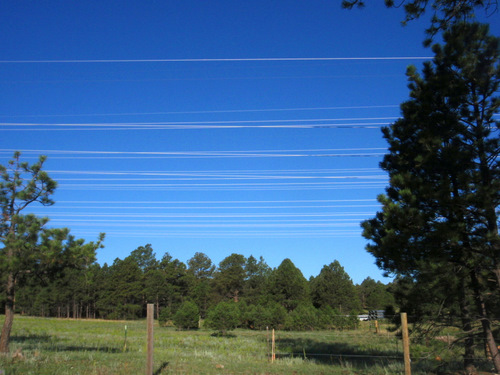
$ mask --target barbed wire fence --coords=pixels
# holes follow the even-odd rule
[[[378,366],[393,366],[401,368],[404,364],[403,340],[399,314],[379,318],[371,316],[367,321],[361,321],[357,329],[340,331],[332,330],[330,335],[316,341],[311,340],[306,333],[302,336],[296,332],[276,331],[276,351],[274,355],[277,360],[291,358],[300,358],[326,364],[357,367]],[[411,366],[415,371],[461,371],[465,360],[471,360],[479,371],[493,371],[491,355],[488,350],[480,325],[479,320],[475,323],[471,332],[464,332],[461,328],[459,317],[448,317],[444,319],[432,319],[415,316],[409,316],[409,338]],[[465,340],[472,337],[474,341],[474,357],[465,357],[464,350]],[[491,319],[492,326],[497,334],[500,333],[500,318]],[[319,330],[316,335],[322,336]]]

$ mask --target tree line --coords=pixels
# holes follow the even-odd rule
[[[297,329],[344,328],[352,324],[333,317],[343,315],[357,315],[365,310],[394,308],[394,299],[389,286],[367,277],[360,285],[355,285],[340,263],[336,261],[324,266],[318,275],[307,280],[290,259],[285,259],[274,269],[268,266],[263,257],[257,258],[234,253],[226,257],[216,266],[206,254],[198,252],[185,263],[172,257],[168,252],[158,260],[151,244],[136,248],[124,259],[116,258],[112,265],[93,263],[82,268],[67,267],[61,270],[58,276],[44,282],[37,276],[24,281],[23,286],[17,290],[15,309],[17,313],[36,316],[76,318],[125,319],[137,319],[145,317],[147,303],[155,304],[157,318],[164,322],[173,321],[189,308],[196,311],[196,323],[207,318],[211,309],[222,303],[226,311],[228,302],[238,305],[239,325],[258,329],[268,326],[278,327],[293,326]]]

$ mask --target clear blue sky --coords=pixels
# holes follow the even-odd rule
[[[340,8],[340,0],[286,1],[24,1],[5,1],[0,4],[0,162],[5,163],[16,149],[32,162],[39,153],[49,155],[46,168],[59,183],[53,208],[33,207],[33,212],[51,217],[51,226],[69,226],[75,236],[95,240],[99,232],[106,232],[105,248],[98,252],[98,262],[111,264],[116,257],[123,258],[138,246],[151,243],[159,259],[166,252],[185,262],[197,252],[205,252],[216,265],[232,252],[263,257],[271,267],[277,267],[282,260],[289,257],[306,277],[317,275],[323,266],[337,259],[357,284],[368,276],[387,281],[364,249],[366,242],[361,236],[359,222],[373,216],[378,207],[375,197],[383,191],[388,179],[378,166],[386,147],[379,128],[392,122],[399,114],[399,104],[408,98],[405,74],[407,64],[421,65],[423,60],[407,58],[431,56],[431,52],[421,46],[427,21],[420,21],[401,28],[402,10],[387,10],[380,4],[372,4],[364,10],[347,11]]]

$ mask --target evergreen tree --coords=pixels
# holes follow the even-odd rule
[[[199,320],[199,312],[198,308],[196,304],[190,301],[185,301],[176,312],[173,317],[173,321],[175,325],[180,329],[191,329],[198,328]]]
[[[223,299],[230,298],[235,302],[239,302],[240,295],[243,289],[245,280],[245,271],[244,267],[246,263],[246,258],[242,255],[234,253],[225,258],[220,262],[217,270],[214,275],[214,284],[219,294]]]
[[[316,307],[329,306],[342,312],[359,311],[360,307],[359,300],[356,289],[351,279],[337,260],[328,265],[323,267],[318,276],[312,279],[310,284],[311,290],[312,301]]]
[[[175,305],[176,306],[181,303],[183,299],[187,296],[188,287],[187,272],[186,265],[178,259],[174,259],[167,252],[162,259],[160,266],[162,271],[165,273],[168,289],[166,298],[167,300],[167,305],[171,307]]]
[[[98,297],[99,286],[98,278],[100,273],[101,267],[98,263],[94,263],[84,270],[84,294],[85,292],[84,302],[85,316],[87,319],[92,318],[96,318],[97,312],[96,306]]]
[[[248,304],[256,304],[264,302],[268,280],[272,271],[270,267],[267,265],[262,256],[258,260],[251,255],[247,260],[245,266],[245,282],[243,292],[245,300]]]
[[[385,5],[389,8],[400,8],[403,4],[406,16],[402,23],[405,25],[409,22],[419,18],[428,10],[432,11],[431,25],[426,31],[431,37],[440,31],[446,30],[450,28],[452,24],[474,19],[474,14],[475,10],[483,9],[487,15],[492,15],[498,11],[498,0],[404,0],[400,2],[392,0],[384,0]],[[342,0],[342,7],[349,9],[357,7],[361,8],[365,6],[365,0]],[[430,43],[429,39],[426,44]]]
[[[141,271],[141,297],[142,315],[146,314],[148,298],[148,293],[151,292],[150,287],[153,282],[157,280],[158,273],[153,272],[158,269],[158,261],[156,260],[156,256],[151,245],[148,244],[144,246],[140,246],[131,252],[127,258],[135,262]],[[156,302],[155,296],[153,296],[150,300],[152,304]],[[159,313],[159,306],[156,304],[157,312],[157,317]],[[153,278],[153,280],[148,280],[148,278]]]
[[[211,283],[215,269],[215,267],[212,263],[211,259],[204,253],[197,252],[193,257],[188,260],[188,269],[187,269],[189,297],[196,303],[200,311],[201,318],[204,318],[210,304],[210,297],[212,289]]]
[[[142,272],[135,260],[130,257],[128,257],[123,260],[116,258],[107,275],[106,286],[108,287],[104,290],[100,300],[101,304],[100,310],[104,313],[106,318],[111,319],[136,319],[141,317],[143,306],[142,294],[143,290],[142,277]]]
[[[150,243],[144,246],[140,246],[131,252],[129,256],[136,262],[144,274],[151,270],[156,269],[158,265],[158,261],[156,260],[156,256]]]
[[[43,205],[50,205],[54,203],[50,197],[56,189],[56,182],[42,169],[45,157],[40,157],[39,161],[31,166],[27,163],[20,161],[20,153],[16,152],[7,167],[0,165],[0,205],[2,212],[0,219],[0,240],[4,247],[0,249],[0,272],[5,278],[5,318],[0,339],[0,352],[5,353],[9,351],[9,343],[14,317],[14,307],[16,287],[20,287],[27,273],[46,278],[51,276],[68,266],[78,267],[94,262],[95,252],[101,245],[104,235],[101,235],[98,242],[85,244],[83,240],[77,240],[69,234],[69,230],[65,228],[59,228],[47,229],[44,225],[48,222],[48,218],[40,218],[30,214],[24,216],[23,211],[33,203],[37,202]]]
[[[152,303],[155,305],[156,313],[156,317],[159,317],[160,308],[160,304],[164,306],[165,304],[165,299],[168,298],[166,292],[170,289],[166,279],[165,273],[160,269],[150,269],[145,273],[144,278],[144,292],[146,303]]]
[[[500,372],[500,355],[492,333],[486,296],[492,292],[497,297],[500,291],[500,242],[497,213],[500,197],[499,123],[493,118],[499,111],[500,101],[496,96],[500,83],[499,45],[500,39],[490,36],[486,24],[456,24],[444,34],[445,46],[433,46],[435,54],[434,62],[425,64],[422,78],[412,66],[408,71],[412,98],[401,106],[403,117],[382,131],[390,146],[381,167],[389,173],[390,183],[386,194],[378,198],[384,208],[374,218],[363,223],[364,236],[372,242],[366,248],[377,258],[377,264],[386,271],[412,277],[417,281],[422,270],[454,270],[463,282],[460,305],[465,306],[467,295],[474,294],[476,310],[482,324],[486,342],[492,354],[496,370]]]
[[[379,310],[384,309],[390,306],[394,306],[395,303],[393,294],[388,290],[388,286],[379,281],[376,281],[370,277],[367,277],[357,288],[361,303],[363,309],[368,310]],[[404,311],[408,312],[407,310]]]
[[[273,300],[279,303],[289,311],[292,311],[301,303],[309,301],[309,286],[301,271],[295,266],[291,260],[287,258],[274,270],[270,276],[269,285],[269,292]]]
[[[286,319],[285,324],[285,329],[293,331],[302,331],[318,329],[320,322],[320,317],[319,310],[314,307],[310,302],[306,303],[302,303],[297,306],[296,309],[289,313]]]
[[[240,321],[240,311],[237,304],[233,302],[221,302],[215,306],[208,311],[208,315],[206,323],[208,327],[218,331],[224,336],[227,334],[227,331],[233,330],[239,325]]]

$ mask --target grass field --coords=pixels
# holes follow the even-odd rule
[[[339,332],[331,331],[299,332],[277,332],[276,337],[277,360],[270,363],[269,353],[268,334],[264,331],[235,330],[229,337],[217,337],[207,330],[189,331],[177,331],[172,328],[162,328],[155,326],[154,374],[345,374],[403,374],[401,343],[392,333],[386,332],[376,335],[365,324],[356,331]],[[72,320],[16,316],[11,341],[11,355],[0,357],[0,375],[23,374],[145,374],[147,345],[145,321],[116,321]],[[432,374],[436,364],[432,361],[419,363],[413,374]],[[127,326],[127,336],[125,341],[125,326]]]

